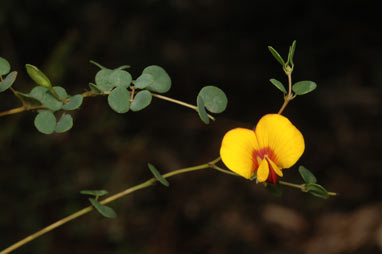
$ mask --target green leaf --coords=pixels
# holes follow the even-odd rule
[[[305,183],[309,184],[310,183],[316,183],[317,181],[316,177],[306,168],[304,166],[300,166],[298,169],[299,172],[301,176],[305,182]]]
[[[25,66],[28,74],[30,77],[37,85],[48,88],[52,87],[52,85],[48,77],[40,70],[35,66],[30,64],[26,64]]]
[[[287,63],[285,64],[289,65],[289,63],[292,67],[294,66],[293,59],[296,46],[296,41],[295,39],[289,49],[288,58]]]
[[[203,100],[201,96],[198,96],[197,99],[197,109],[199,116],[201,119],[205,124],[209,124],[210,120],[207,113],[205,109],[205,105]]]
[[[143,73],[134,81],[133,82],[133,83],[136,88],[143,89],[153,84],[154,80],[153,76],[151,74],[147,73]]]
[[[60,98],[64,100],[68,98],[68,95],[66,91],[63,87],[59,86],[54,86],[53,88],[56,92]]]
[[[15,81],[17,76],[17,72],[15,71],[14,71],[10,73],[6,76],[6,78],[1,81],[0,84],[0,92],[2,92],[6,90],[13,85],[14,81]]]
[[[83,100],[83,96],[80,94],[78,94],[71,97],[70,98],[69,102],[66,103],[62,108],[65,110],[74,110],[79,108],[82,104]]]
[[[56,127],[56,119],[54,115],[51,111],[47,110],[41,110],[36,116],[34,122],[34,124],[38,131],[39,131],[44,134],[49,134],[53,133]]]
[[[134,111],[139,111],[145,108],[150,104],[152,100],[152,96],[151,92],[147,90],[143,90],[143,91],[138,92],[135,96],[133,101],[130,106],[131,110]]]
[[[169,182],[164,178],[162,176],[156,168],[155,166],[150,163],[148,163],[148,168],[149,168],[151,172],[158,181],[162,184],[167,187],[169,187]]]
[[[273,196],[277,197],[281,197],[283,192],[282,186],[279,184],[267,184],[266,186],[266,190],[272,194]]]
[[[9,62],[5,59],[1,57],[0,58],[0,76],[4,75],[9,73],[11,68]]]
[[[89,200],[93,207],[102,215],[107,218],[115,218],[117,215],[115,211],[110,207],[100,204],[97,200],[93,198],[89,198]]]
[[[147,89],[151,91],[160,93],[164,93],[170,90],[171,86],[171,80],[169,76],[165,70],[161,67],[156,65],[152,65],[147,67],[143,70],[142,74],[149,74],[152,76],[153,80],[152,84],[148,85]]]
[[[226,96],[224,92],[219,88],[215,86],[206,86],[201,89],[201,90],[197,96],[202,98],[205,106],[210,112],[215,113],[220,113],[224,111],[226,109],[228,101]]]
[[[280,55],[273,47],[269,46],[268,47],[268,48],[271,53],[274,57],[283,67],[287,65],[286,64],[282,57]]]
[[[109,77],[109,81],[112,85],[114,87],[119,87],[121,86],[127,88],[129,87],[132,81],[132,77],[130,73],[126,71],[117,69],[112,72]]]
[[[312,183],[310,183],[306,185],[306,191],[313,195],[320,198],[327,199],[329,198],[329,195],[326,189],[322,186],[318,184]]]
[[[89,83],[89,87],[92,92],[99,94],[103,93],[103,91],[98,88],[95,84],[91,83]]]
[[[125,88],[121,86],[114,89],[108,96],[108,103],[111,108],[116,112],[119,113],[125,113],[129,111],[130,105],[130,92]]]
[[[314,90],[315,90],[317,86],[315,82],[311,81],[300,81],[296,83],[292,86],[292,88],[293,92],[298,95],[303,95],[313,91]]]
[[[279,81],[275,79],[270,79],[270,82],[277,88],[282,92],[285,94],[287,94],[287,92],[283,84]]]
[[[107,192],[109,191],[103,190],[81,190],[80,193],[86,195],[91,195],[97,197],[103,196],[109,193]]]
[[[109,79],[110,76],[113,72],[113,70],[107,69],[100,69],[102,70],[98,71],[95,77],[95,80],[97,88],[103,92],[112,90],[113,86]]]
[[[73,120],[71,115],[69,114],[64,114],[57,123],[55,130],[58,133],[62,133],[67,131],[71,129],[73,125]]]

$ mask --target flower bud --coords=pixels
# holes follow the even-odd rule
[[[26,69],[28,74],[33,81],[37,84],[43,87],[50,88],[52,88],[52,85],[48,77],[40,70],[35,66],[30,64],[26,64]]]

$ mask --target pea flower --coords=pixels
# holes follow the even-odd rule
[[[260,119],[254,130],[242,128],[236,128],[231,130],[226,133],[223,139],[220,151],[220,155],[223,162],[230,170],[248,179],[252,177],[256,171],[257,177],[259,182],[277,183],[277,176],[283,176],[282,169],[289,168],[293,166],[301,156],[305,150],[304,138],[298,129],[284,116],[277,114],[267,114]]]

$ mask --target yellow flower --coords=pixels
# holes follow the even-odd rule
[[[223,162],[230,170],[248,179],[257,171],[257,178],[259,182],[266,182],[274,184],[277,182],[277,176],[283,176],[282,169],[289,168],[293,166],[301,156],[305,150],[304,138],[298,129],[284,116],[277,114],[267,114],[260,119],[254,131],[253,130],[242,128],[236,128],[231,130],[226,133],[223,139],[220,151],[220,155]]]

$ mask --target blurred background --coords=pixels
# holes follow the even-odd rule
[[[382,248],[382,214],[381,210],[382,150],[382,46],[380,10],[371,4],[357,4],[326,1],[254,1],[181,0],[80,1],[51,0],[19,1],[2,0],[0,4],[0,56],[6,58],[19,73],[14,89],[27,93],[34,86],[23,68],[26,63],[37,65],[58,85],[64,86],[72,95],[87,90],[98,69],[88,62],[94,60],[109,68],[129,64],[135,79],[147,65],[161,65],[172,78],[173,86],[168,96],[195,104],[198,92],[204,85],[217,85],[226,92],[229,102],[227,110],[208,126],[204,125],[194,111],[156,99],[148,108],[138,113],[117,114],[108,107],[106,97],[87,98],[79,111],[73,112],[74,128],[66,134],[42,135],[33,127],[34,111],[0,118],[0,249],[88,205],[87,198],[79,193],[83,189],[106,189],[113,194],[152,177],[146,162],[154,163],[163,173],[176,169],[204,163],[217,157],[222,137],[227,130],[238,126],[252,128],[262,115],[278,111],[283,101],[281,93],[269,83],[269,78],[275,78],[286,83],[286,76],[266,48],[271,44],[285,57],[293,40],[297,40],[293,80],[314,80],[318,85],[316,92],[294,99],[284,112],[305,136],[306,151],[296,166],[288,170],[283,180],[299,183],[298,165],[303,165],[312,171],[328,190],[340,193],[338,197],[322,200],[290,188],[284,188],[283,198],[272,197],[261,185],[210,170],[181,175],[170,179],[170,189],[159,184],[109,204],[119,213],[116,219],[107,219],[94,212],[65,225],[19,249],[16,253],[309,253],[380,253]],[[19,106],[18,102],[9,91],[0,94],[0,112]]]

